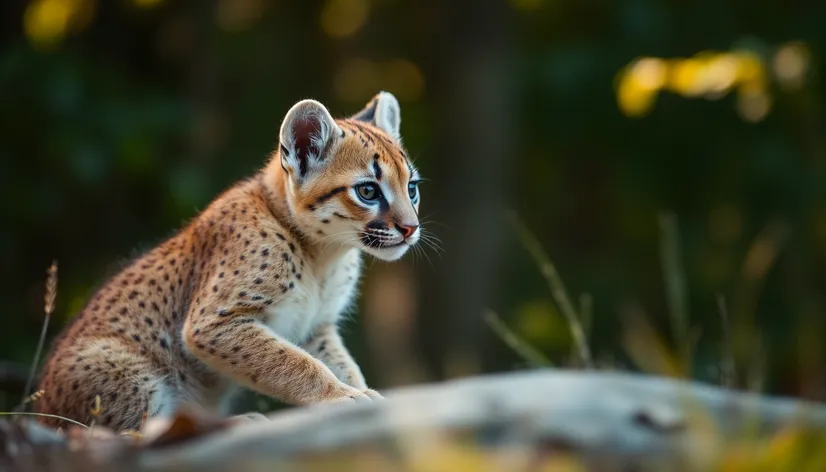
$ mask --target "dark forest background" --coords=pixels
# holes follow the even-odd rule
[[[826,141],[823,59],[826,55],[826,2],[811,0],[473,0],[301,0],[4,0],[0,10],[0,359],[25,365],[32,359],[43,318],[44,271],[54,258],[60,265],[58,303],[48,337],[52,339],[118,263],[168,237],[224,188],[255,171],[275,146],[281,118],[295,101],[312,96],[340,117],[355,112],[380,89],[394,93],[401,103],[403,140],[428,180],[422,187],[425,227],[442,241],[442,250],[394,264],[369,263],[357,312],[344,334],[372,385],[381,388],[533,365],[510,348],[488,322],[490,313],[555,365],[570,365],[572,341],[564,309],[552,295],[512,211],[553,261],[585,326],[595,362],[603,368],[637,369],[731,384],[729,359],[734,358],[735,386],[822,399],[826,396],[823,337],[826,327]]]

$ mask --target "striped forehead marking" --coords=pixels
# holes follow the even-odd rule
[[[375,153],[373,157],[372,169],[377,179],[381,179],[383,175],[379,162],[383,162],[388,166],[392,165],[386,161],[391,161],[397,173],[401,178],[404,174],[399,161],[403,161],[412,177],[415,173],[414,169],[405,150],[389,137],[372,126],[357,120],[344,120],[344,124],[348,126],[355,137],[360,140],[365,149],[372,145],[382,152]]]
[[[361,139],[363,146],[367,147],[369,143],[375,145],[379,144],[386,149],[399,149],[400,147],[385,134],[381,132],[373,126],[361,122],[357,120],[346,120],[345,123],[355,128],[354,134]]]

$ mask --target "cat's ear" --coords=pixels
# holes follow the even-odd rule
[[[294,176],[299,180],[303,179],[309,174],[323,165],[332,142],[341,136],[342,131],[335,122],[328,110],[319,102],[307,99],[296,103],[287,113],[282,123],[280,134],[280,150],[282,165]]]
[[[395,96],[388,92],[382,91],[377,94],[362,110],[350,118],[370,123],[381,129],[397,140],[400,140],[400,106]]]

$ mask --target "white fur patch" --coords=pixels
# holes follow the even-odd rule
[[[349,306],[353,298],[360,270],[360,251],[354,248],[348,250],[334,260],[319,261],[319,272],[314,274],[305,271],[305,277],[287,294],[283,300],[267,309],[268,319],[267,326],[276,334],[293,343],[298,344],[304,343],[318,326],[325,323],[335,323],[337,319]]]
[[[149,415],[152,417],[161,416],[163,417],[171,415],[175,410],[178,404],[178,400],[174,389],[161,379],[156,378],[147,383],[143,388],[150,389],[154,389],[155,393],[151,397],[149,401]]]

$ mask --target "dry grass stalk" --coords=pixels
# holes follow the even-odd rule
[[[25,388],[23,394],[23,399],[20,405],[25,405],[34,381],[35,375],[40,359],[45,342],[46,335],[51,315],[54,310],[57,293],[58,271],[57,261],[53,261],[47,272],[46,289],[44,299],[44,304],[45,318],[42,327],[40,336]]]

